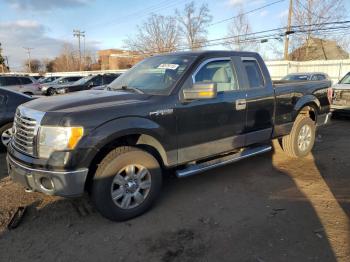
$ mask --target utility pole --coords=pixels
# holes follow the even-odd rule
[[[288,60],[289,42],[289,34],[291,30],[291,25],[293,10],[293,0],[290,0],[289,4],[289,8],[288,19],[287,29],[285,33],[285,37],[284,42],[285,43],[284,50],[284,60]]]
[[[73,30],[73,36],[78,38],[78,42],[79,56],[79,71],[83,70],[82,69],[82,65],[81,60],[82,57],[81,52],[81,37],[84,37],[85,40],[85,31],[82,31],[78,29],[77,30]]]
[[[2,57],[2,51],[1,42],[0,44],[0,64],[1,72],[2,74],[5,70],[4,67],[5,61]]]
[[[26,47],[22,47],[26,50],[28,57],[28,63],[29,73],[31,73],[31,50],[35,49],[34,48]]]

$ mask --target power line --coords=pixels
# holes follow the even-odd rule
[[[264,5],[260,7],[253,9],[238,15],[236,15],[232,17],[221,20],[220,20],[209,25],[210,26],[211,26],[226,22],[233,19],[240,17],[241,15],[245,15],[256,12],[257,11],[261,10],[276,4],[286,1],[287,0],[279,0],[274,2],[273,2],[269,4]]]
[[[280,39],[287,34],[299,34],[307,32],[316,32],[320,31],[320,28],[311,28],[307,30],[301,28],[305,26],[308,27],[324,25],[333,25],[335,24],[339,26],[334,26],[322,29],[321,30],[327,31],[350,29],[350,21],[339,21],[335,22],[320,23],[300,26],[299,25],[291,26],[291,32],[285,31],[287,27],[283,27],[255,32],[250,33],[213,39],[199,42],[202,43],[201,47],[207,47],[220,45],[225,44],[230,40],[240,41],[238,43],[252,42],[256,41],[261,43],[264,40]],[[152,55],[165,53],[169,51],[165,49],[164,52],[159,52],[156,50],[150,50],[142,54],[144,55]],[[177,51],[185,51],[191,49],[186,46],[178,46]],[[245,37],[245,39],[240,39],[238,38]],[[250,35],[252,37],[246,37]],[[272,34],[265,34],[270,33]]]

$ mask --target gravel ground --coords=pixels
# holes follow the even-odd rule
[[[252,158],[185,179],[166,178],[161,198],[149,213],[127,222],[115,223],[102,218],[91,205],[87,197],[69,200],[57,197],[51,197],[36,193],[25,193],[22,187],[11,182],[6,173],[5,154],[0,152],[0,261],[102,261],[207,261],[350,261],[350,120],[334,120],[331,126],[320,128],[313,154],[304,159],[297,160],[288,158],[278,151]],[[19,227],[10,231],[6,229],[10,216],[20,206],[29,206],[28,211]]]

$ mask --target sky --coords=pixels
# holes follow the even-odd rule
[[[62,49],[63,43],[72,43],[77,50],[77,39],[73,37],[73,29],[79,29],[85,31],[86,47],[87,52],[97,53],[95,50],[113,48],[125,48],[124,39],[131,37],[136,33],[137,27],[152,13],[163,15],[174,15],[174,9],[183,9],[186,3],[192,2],[189,0],[108,0],[0,0],[0,40],[3,50],[3,55],[7,56],[12,70],[23,70],[24,60],[28,57],[24,47],[31,47],[31,57],[39,59],[52,58],[58,55]],[[197,6],[204,3],[208,4],[213,19],[212,23],[234,16],[241,7],[245,12],[277,1],[275,0],[194,0]],[[273,5],[248,15],[253,32],[268,29],[284,26],[287,20],[288,6],[288,0]],[[230,21],[213,25],[208,27],[208,38],[213,39],[227,36],[227,31]],[[217,45],[214,49],[221,49]]]

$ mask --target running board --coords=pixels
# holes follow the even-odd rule
[[[197,174],[214,168],[222,166],[253,156],[267,152],[271,150],[273,148],[270,146],[257,146],[259,147],[248,148],[241,151],[230,155],[226,155],[222,157],[207,161],[199,164],[195,164],[191,165],[184,169],[176,171],[176,176],[180,178],[189,176]]]

